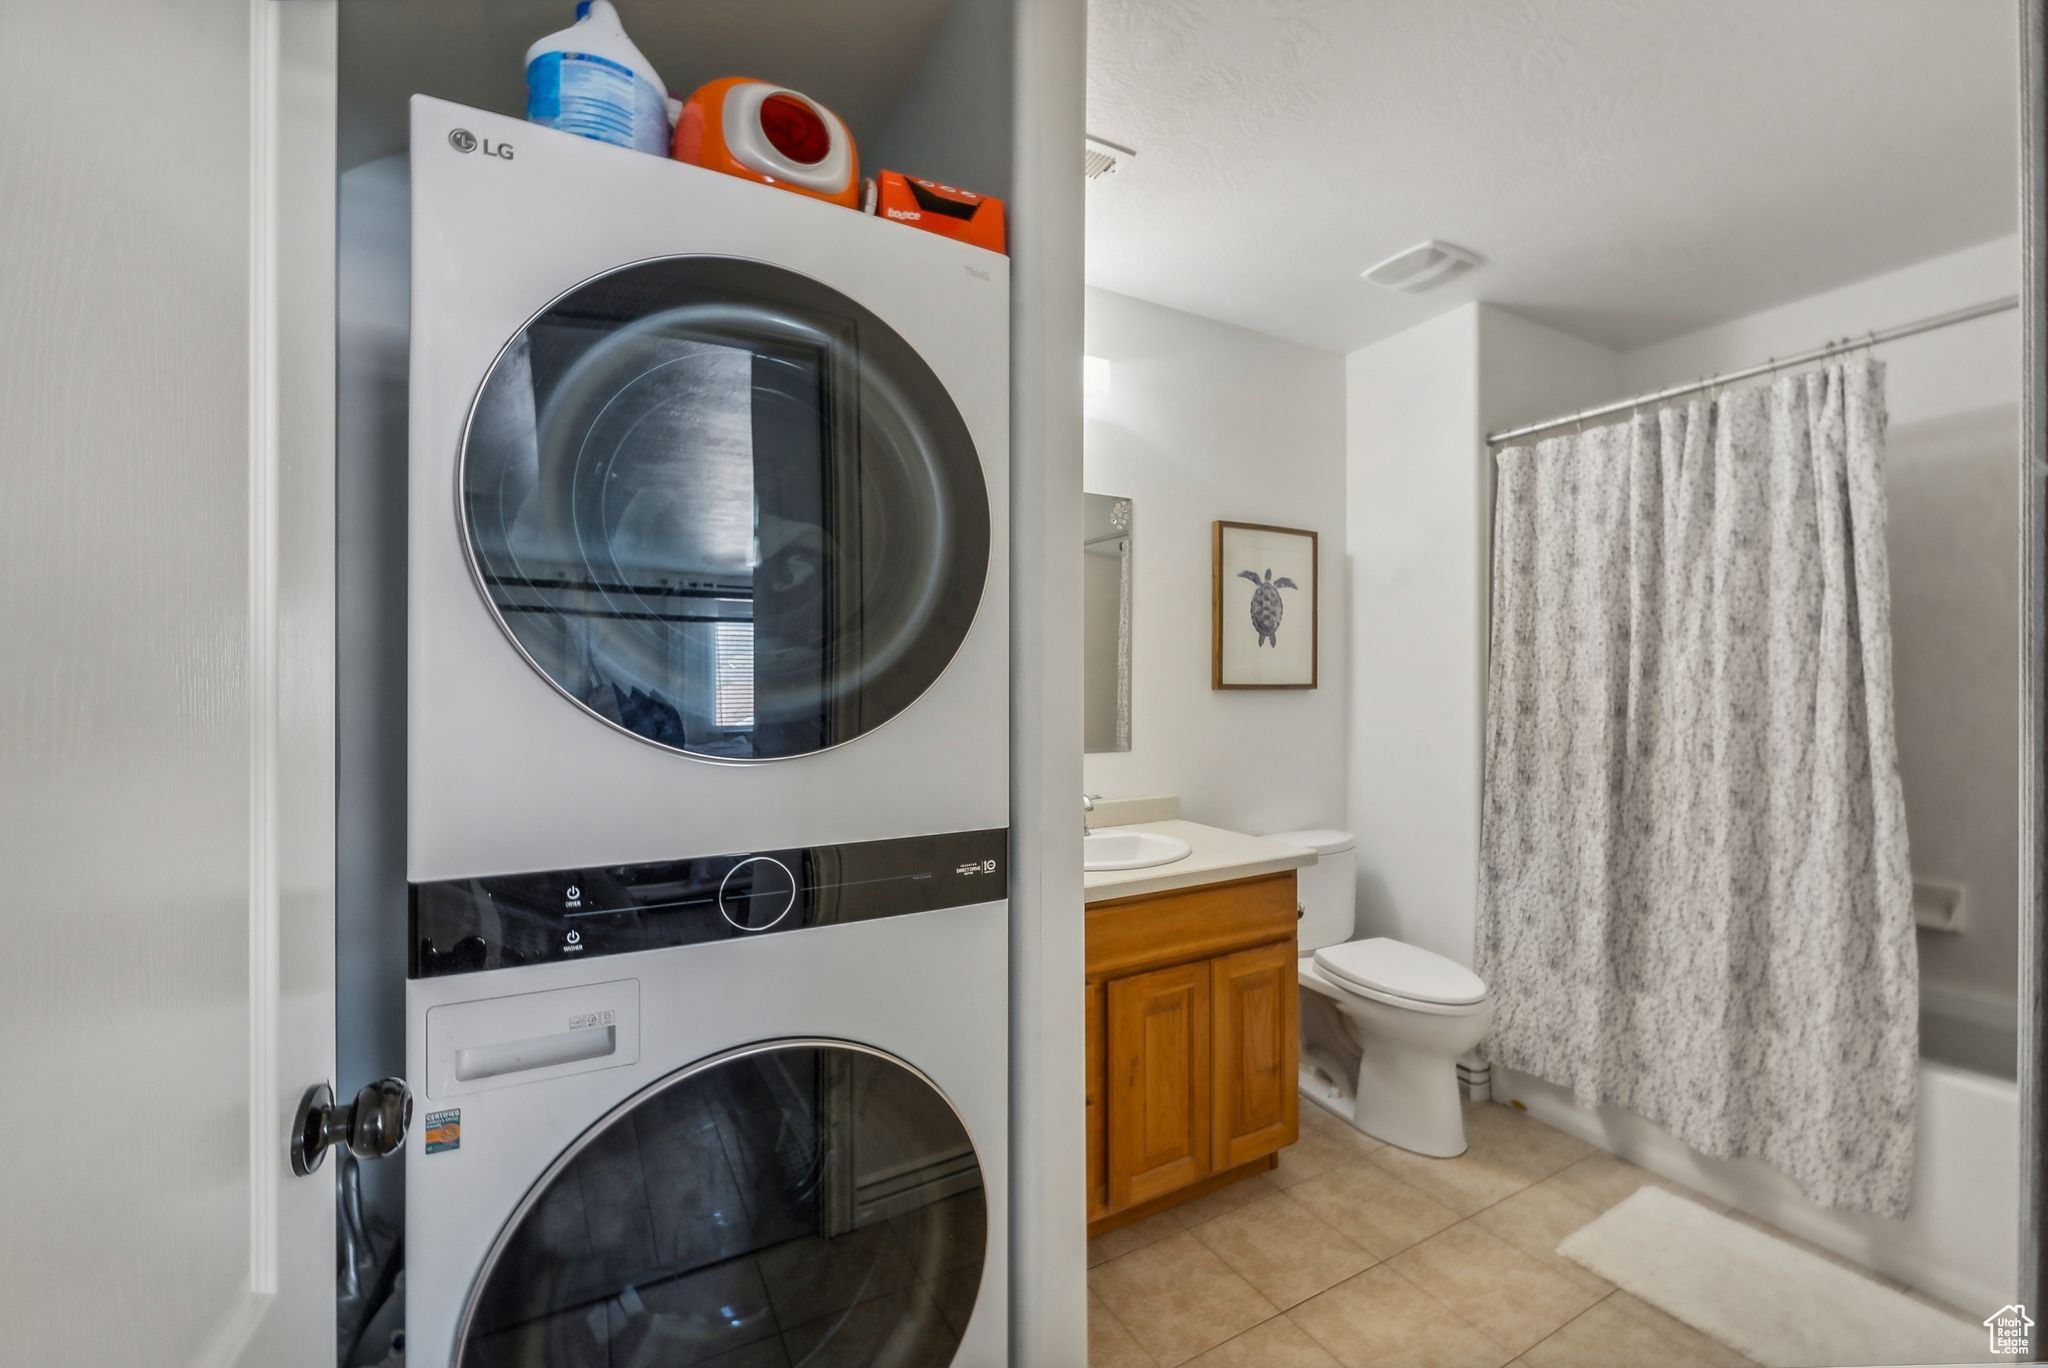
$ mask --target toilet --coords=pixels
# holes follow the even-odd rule
[[[1480,1042],[1491,1022],[1495,1005],[1485,983],[1467,967],[1419,947],[1385,937],[1355,937],[1355,838],[1348,832],[1318,829],[1276,833],[1271,839],[1316,851],[1318,862],[1299,871],[1298,977],[1302,1015],[1300,1085],[1303,1096],[1379,1140],[1423,1155],[1448,1158],[1465,1152],[1466,1144],[1457,1071],[1457,1058]]]

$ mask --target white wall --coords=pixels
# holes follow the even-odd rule
[[[2014,1031],[2018,937],[2018,405],[2020,394],[2020,322],[2015,311],[1887,344],[1888,478],[1896,720],[1914,878],[1965,887],[1963,934],[1920,933],[1921,965],[1931,1014]],[[1625,392],[1655,388],[2013,293],[2020,283],[2018,239],[2007,237],[1622,356]]]
[[[1621,384],[1616,354],[1490,305],[1469,305],[1350,355],[1347,361],[1348,532],[1353,610],[1348,825],[1359,837],[1358,923],[1361,933],[1391,935],[1469,964],[1473,959],[1490,568],[1492,466],[1483,441],[1485,431],[1606,398]]]
[[[1087,400],[1083,476],[1088,491],[1133,499],[1132,750],[1085,756],[1085,787],[1112,797],[1177,792],[1189,819],[1252,832],[1340,824],[1345,818],[1346,634],[1344,377],[1342,357],[1094,288],[1087,293],[1086,351],[1112,363],[1108,392]],[[1212,522],[1220,518],[1311,529],[1320,535],[1320,687],[1312,691],[1215,691],[1211,689]]]
[[[1502,307],[1481,306],[1479,402],[1482,434],[1553,417],[1558,413],[1610,401],[1626,391],[1622,355],[1605,347],[1531,321]],[[1491,458],[1483,462],[1491,482]]]
[[[1830,339],[1852,337],[2013,293],[2020,287],[2018,238],[2006,237],[1624,354],[1621,377],[1626,393],[1646,391],[1807,349]],[[1893,431],[1925,419],[2018,403],[2020,320],[2016,311],[1887,344],[1878,353],[1888,362],[1887,407]]]
[[[1351,626],[1348,827],[1358,835],[1358,920],[1361,933],[1390,935],[1470,964],[1477,851],[1482,583],[1483,474],[1478,417],[1479,307],[1468,305],[1350,355],[1346,362],[1348,479],[1346,497],[1352,612]]]
[[[1086,1360],[1084,927],[1079,823],[1073,820],[1081,778],[1082,721],[1080,615],[1083,182],[1074,172],[1074,151],[1084,136],[1086,13],[1081,0],[1020,0],[1008,5],[1014,44],[1008,88],[1014,95],[1011,230],[1013,326],[1011,512],[1012,739],[1011,1028],[1011,1356],[1018,1365],[1080,1364]]]
[[[1012,0],[954,0],[914,73],[882,126],[858,133],[862,166],[912,170],[914,174],[990,194],[1014,198],[1016,93],[1014,68],[1016,10]],[[771,79],[794,81],[794,77],[782,75]]]

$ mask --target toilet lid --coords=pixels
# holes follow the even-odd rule
[[[1385,994],[1440,1005],[1464,1005],[1478,1002],[1486,995],[1486,985],[1474,972],[1444,957],[1400,941],[1384,938],[1372,938],[1320,948],[1313,956],[1318,968],[1342,983]]]

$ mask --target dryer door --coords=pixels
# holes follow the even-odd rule
[[[804,755],[854,740],[910,706],[945,670],[976,616],[988,570],[991,519],[979,456],[952,398],[912,347],[872,312],[812,279],[755,261],[679,256],[639,263],[585,282],[554,301],[505,345],[481,387],[464,435],[459,499],[462,534],[480,590],[517,649],[559,692],[598,719],[650,743],[703,758],[744,763]]]
[[[788,1366],[951,1363],[979,1293],[987,1227],[980,1168],[964,1127],[943,1095],[913,1067],[879,1051],[843,1042],[799,1040],[744,1047],[677,1072],[622,1103],[556,1161],[522,1202],[486,1260],[458,1329],[455,1368],[609,1368],[706,1362]]]

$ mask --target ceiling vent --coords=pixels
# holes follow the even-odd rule
[[[1084,173],[1087,180],[1092,181],[1117,172],[1123,163],[1134,160],[1137,154],[1133,150],[1090,135],[1085,137],[1085,162]]]
[[[1431,240],[1401,251],[1362,272],[1364,279],[1373,284],[1406,293],[1420,293],[1440,285],[1481,264],[1484,260],[1478,254],[1445,241]]]

